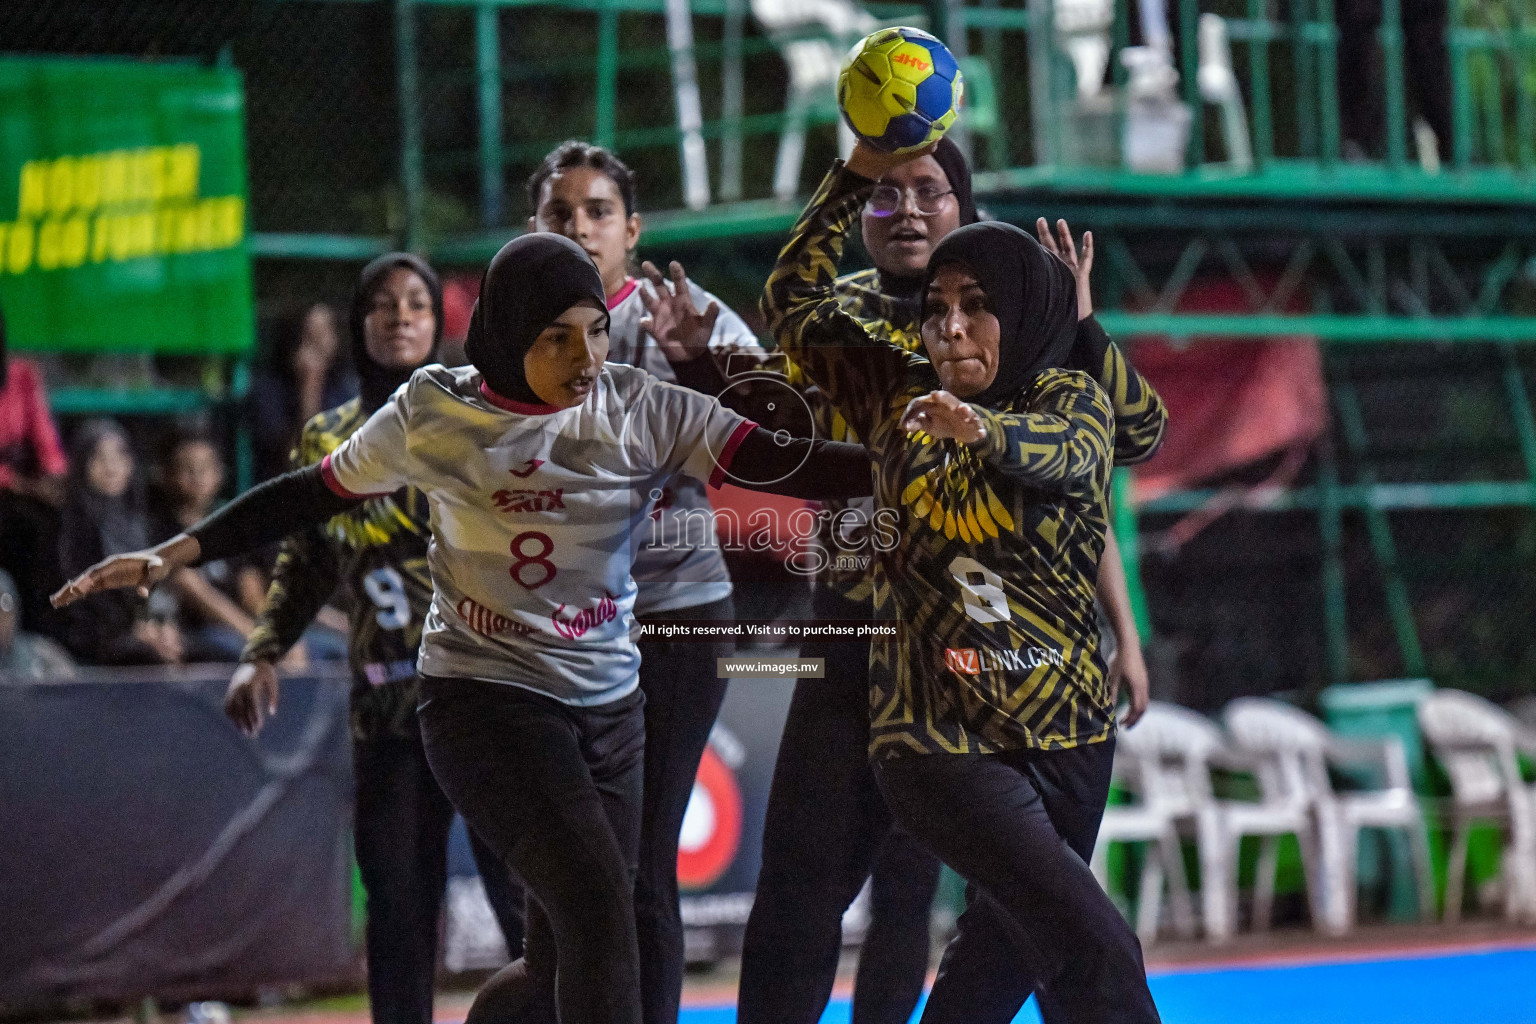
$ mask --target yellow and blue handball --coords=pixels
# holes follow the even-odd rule
[[[838,102],[844,120],[860,138],[883,152],[904,153],[937,142],[956,121],[963,93],[963,79],[954,56],[937,37],[915,28],[899,27],[875,31],[853,47],[845,60],[838,82]]]

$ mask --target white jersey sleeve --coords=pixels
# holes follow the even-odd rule
[[[359,497],[392,494],[412,481],[408,442],[409,392],[411,385],[408,381],[354,433],[324,459],[321,465],[322,475],[329,489],[344,497]]]
[[[654,454],[656,474],[665,478],[680,472],[712,486],[720,486],[739,445],[757,425],[724,406],[717,399],[650,377],[640,396],[640,407],[633,423],[641,450]]]

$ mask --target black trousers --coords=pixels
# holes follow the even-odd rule
[[[366,948],[370,1002],[373,1024],[432,1024],[433,996],[441,906],[447,878],[447,842],[454,809],[432,775],[419,733],[410,737],[388,735],[354,742],[355,813],[354,844],[367,900]],[[523,941],[522,885],[471,830],[472,849],[492,907],[512,955],[517,956]]]
[[[680,913],[677,869],[681,828],[703,753],[727,691],[727,681],[718,678],[716,658],[730,656],[734,647],[729,643],[683,642],[655,639],[641,641],[640,687],[645,696],[645,768],[639,856],[634,901],[641,970],[641,991],[645,1024],[676,1024],[684,971],[684,936]],[[676,620],[734,620],[731,598],[708,604],[648,615],[645,622]]]
[[[766,815],[762,865],[744,942],[738,1011],[740,1024],[814,1024],[821,1018],[833,988],[842,939],[841,918],[873,870],[872,922],[861,953],[852,1013],[855,1024],[905,1024],[920,999],[929,961],[929,914],[940,871],[939,861],[893,824],[869,763],[868,643],[830,640],[805,644],[801,657],[825,659],[825,679],[800,681],[796,686],[780,744]],[[816,620],[870,618],[869,606],[846,601],[822,588],[815,598]]]
[[[945,955],[922,1019],[925,1024],[981,1024],[1010,1021],[1032,989],[1039,994],[1047,1018],[1075,1024],[1146,1024],[1160,1021],[1147,985],[1139,941],[1086,865],[1107,798],[1113,755],[1113,741],[1071,749],[997,754],[928,754],[877,761],[874,769],[898,822],[969,882],[971,899]]]
[[[424,702],[419,712],[425,746],[434,774],[469,826],[521,877],[529,897],[524,956],[487,981],[470,1009],[466,1024],[556,1024],[640,1024],[639,965],[633,902],[639,840],[644,750],[643,695],[638,691],[601,707],[575,708],[514,685],[429,677],[423,683]]]
[[[1341,136],[1356,143],[1369,152],[1377,148],[1383,124],[1383,61],[1377,34],[1383,16],[1381,0],[1337,0],[1336,17],[1340,33],[1337,66]],[[1404,42],[1404,82],[1412,102],[1436,135],[1441,159],[1451,157],[1452,131],[1450,68],[1445,36],[1448,20],[1448,0],[1402,0],[1401,7]]]

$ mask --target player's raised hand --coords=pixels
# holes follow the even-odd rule
[[[1064,262],[1073,272],[1076,283],[1080,320],[1093,313],[1090,286],[1090,278],[1094,257],[1093,237],[1091,231],[1083,232],[1081,252],[1075,243],[1068,223],[1062,218],[1057,221],[1057,236],[1053,236],[1045,217],[1039,217],[1036,224],[1037,232],[1041,245]]]
[[[240,665],[233,674],[224,701],[224,712],[245,734],[253,736],[259,732],[266,716],[275,715],[278,704],[279,683],[273,664],[265,659]]]
[[[175,570],[193,563],[200,553],[198,542],[185,534],[181,534],[153,548],[114,556],[104,559],[67,583],[50,598],[54,608],[62,608],[97,592],[133,587],[141,597],[148,597],[153,587]]]
[[[652,262],[646,260],[640,268],[649,286],[641,285],[640,296],[646,312],[640,323],[641,327],[654,338],[670,362],[688,362],[706,352],[720,312],[719,304],[713,301],[701,312],[695,306],[683,266],[675,260],[669,264],[670,283]]]
[[[986,426],[973,408],[948,391],[937,390],[911,400],[903,414],[902,428],[908,432],[922,431],[937,439],[954,439],[966,443],[977,443],[987,436]]]

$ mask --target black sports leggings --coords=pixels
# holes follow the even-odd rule
[[[874,769],[898,822],[968,881],[970,901],[944,957],[922,1024],[986,1024],[1010,1021],[1032,989],[1039,994],[1049,1019],[1078,1024],[1154,1024],[1160,1020],[1146,983],[1140,943],[1086,865],[1108,795],[1114,743],[1110,741],[1066,750],[1028,750],[997,754],[930,754],[877,761]]]
[[[587,1024],[640,1024],[639,965],[633,905],[635,869],[638,854],[644,742],[643,696],[638,690],[615,703],[579,709],[510,684],[427,677],[423,684],[424,703],[419,712],[425,746],[434,774],[471,829],[518,872],[529,895],[524,957],[500,971],[483,987],[469,1011],[467,1024],[554,1024],[559,1021]]]
[[[825,659],[825,678],[797,683],[780,744],[766,816],[762,865],[744,942],[738,1011],[739,1024],[816,1024],[832,992],[842,941],[841,918],[873,870],[871,926],[861,951],[852,1013],[855,1024],[905,1024],[921,996],[929,959],[929,916],[940,868],[939,860],[894,827],[869,763],[868,643],[830,640],[805,644],[801,657]],[[818,588],[815,604],[816,621],[871,618],[870,608]]]
[[[634,897],[637,937],[641,960],[641,992],[645,1024],[675,1024],[678,1017],[684,969],[684,936],[680,914],[677,870],[680,831],[705,747],[727,691],[727,680],[718,679],[717,658],[732,654],[732,644],[653,640],[641,640],[640,687],[645,696],[645,773],[638,870]],[[648,615],[644,621],[693,620],[734,620],[733,602],[729,597],[712,603]]]
[[[366,942],[369,999],[373,1024],[432,1024],[439,919],[447,876],[447,842],[454,809],[431,773],[419,731],[411,737],[388,735],[354,742],[355,813],[354,828],[356,854],[367,899]],[[523,902],[521,886],[505,865],[471,830],[472,847],[490,903],[514,957],[520,951],[523,939]]]

